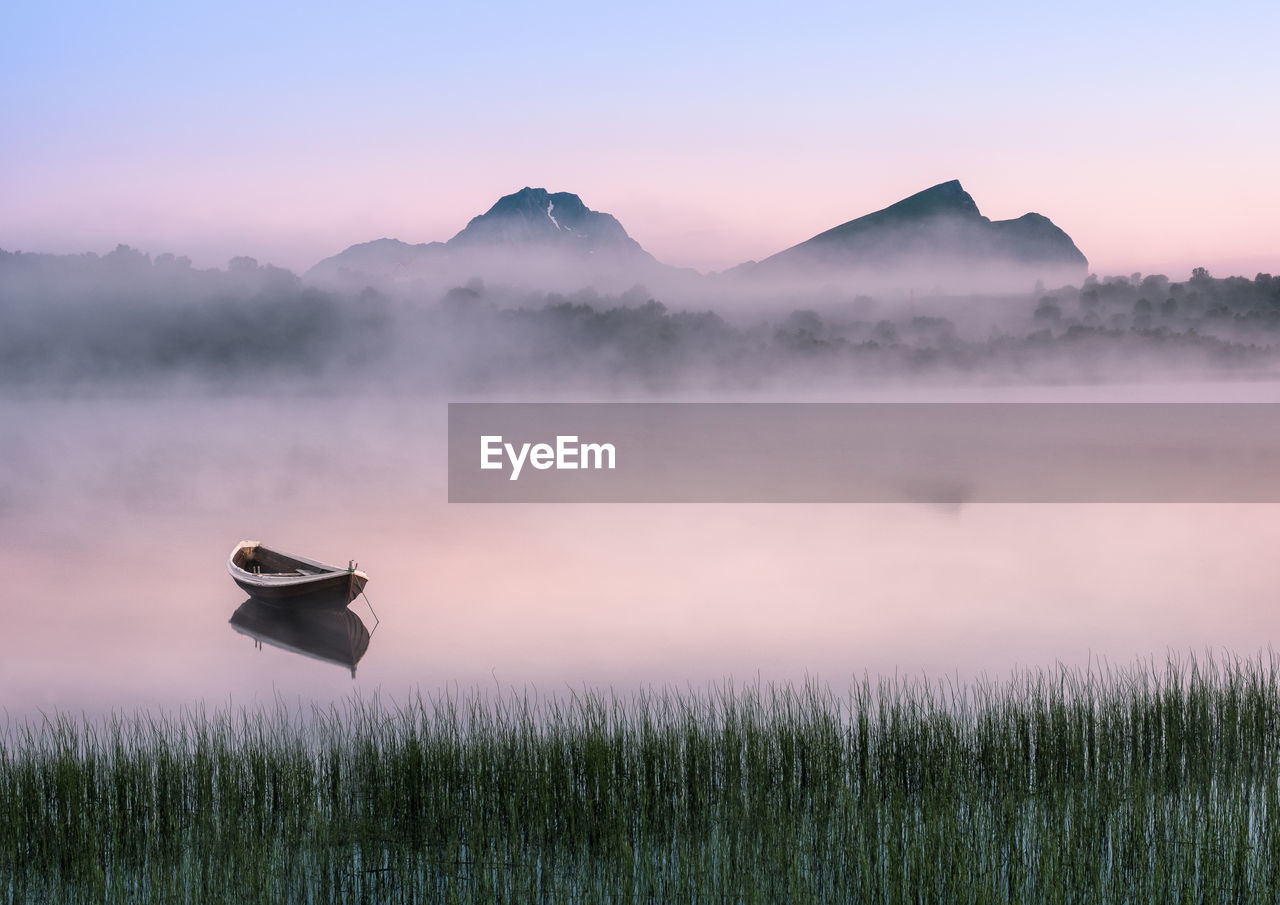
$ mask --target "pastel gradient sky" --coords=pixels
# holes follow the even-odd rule
[[[238,253],[301,270],[353,243],[389,235],[411,242],[447,239],[500,196],[528,185],[578,193],[590,207],[614,214],[640,243],[665,262],[711,270],[769,254],[940,181],[958,178],[992,219],[1040,211],[1069,232],[1099,273],[1161,272],[1183,279],[1197,265],[1217,275],[1280,272],[1280,52],[1280,6],[1274,3],[851,3],[487,3],[117,3],[9,0],[0,16],[0,249],[57,252],[107,251],[120,241],[153,253],[172,251],[211,267]]]

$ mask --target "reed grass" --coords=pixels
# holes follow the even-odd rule
[[[1019,903],[1280,902],[1280,673],[1275,655],[1257,659],[1183,658],[1125,668],[1031,670],[1001,682],[860,681],[838,694],[820,684],[646,692],[624,697],[585,692],[562,696],[449,694],[396,704],[360,697],[325,709],[204,710],[10,722],[0,737],[0,902],[712,902]]]

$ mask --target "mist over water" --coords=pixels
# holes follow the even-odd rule
[[[1020,293],[959,295],[898,290],[875,294],[847,275],[819,290],[820,270],[804,286],[707,279],[662,293],[640,284],[618,293],[587,286],[567,293],[471,277],[463,284],[408,282],[348,289],[313,284],[281,269],[235,258],[225,270],[197,270],[173,255],[150,256],[122,246],[104,257],[0,254],[0,391],[7,393],[101,392],[105,387],[150,393],[186,388],[261,394],[267,385],[305,392],[349,391],[621,394],[838,392],[877,383],[1003,384],[1261,378],[1275,375],[1280,337],[1280,282],[1267,275],[1217,279],[1200,272],[1182,284],[1159,275],[1087,280],[1080,286],[1030,287]]]
[[[7,255],[0,259],[0,461],[0,544],[13,568],[8,621],[14,644],[0,671],[8,713],[272,700],[326,701],[357,691],[401,695],[413,688],[636,686],[821,677],[838,686],[862,673],[1002,674],[1017,665],[1160,657],[1168,650],[1224,648],[1246,656],[1270,644],[1274,595],[1269,555],[1280,538],[1274,505],[693,505],[451,505],[446,502],[445,404],[450,400],[1161,401],[1280,401],[1275,372],[1277,289],[1270,280],[1125,278],[1006,296],[889,296],[814,290],[738,306],[729,290],[660,298],[647,288],[558,294],[480,281],[434,290],[327,289],[245,259],[217,272],[121,249],[97,259]],[[244,598],[224,570],[228,551],[246,537],[329,562],[360,561],[379,622],[354,680],[346,670],[254,643],[226,624]]]
[[[1269,552],[1280,539],[1276,507],[1260,505],[693,505],[451,505],[445,502],[443,398],[283,395],[263,400],[244,396],[4,401],[5,422],[26,425],[15,455],[5,457],[0,537],[13,564],[9,628],[19,639],[1,668],[10,713],[223,702],[326,701],[358,691],[402,695],[414,688],[530,686],[551,694],[582,686],[617,688],[819,676],[839,687],[852,677],[879,673],[1001,674],[1018,665],[1160,656],[1167,650],[1222,648],[1246,655],[1270,644],[1274,596]],[[243,597],[224,570],[227,552],[244,537],[333,563],[355,558],[371,576],[368,594],[379,621],[355,680],[340,668],[253,643],[226,624]],[[1280,397],[1277,385],[1252,384],[1246,397]],[[359,600],[353,609],[374,627]]]

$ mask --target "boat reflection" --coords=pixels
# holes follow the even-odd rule
[[[357,664],[367,651],[371,635],[361,618],[349,608],[315,607],[276,607],[251,598],[244,601],[231,616],[229,623],[235,631],[253,638],[259,647],[264,643],[308,657],[348,668],[354,679]]]

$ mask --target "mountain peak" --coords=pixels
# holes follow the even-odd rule
[[[975,201],[963,188],[958,180],[951,180],[936,185],[901,200],[877,213],[886,215],[892,213],[901,217],[918,217],[935,216],[944,214],[971,217],[980,217],[981,215]]]
[[[611,214],[590,210],[576,194],[528,186],[498,199],[486,212],[475,217],[448,242],[413,245],[385,239],[354,246],[317,264],[309,274],[350,283],[383,279],[406,281],[425,279],[456,285],[473,277],[491,277],[544,288],[577,289],[587,285],[609,286],[613,280],[627,286],[665,274],[666,269],[646,253]]]
[[[920,274],[934,272],[954,275],[965,271],[977,274],[998,266],[1005,271],[1041,272],[1054,279],[1074,280],[1083,276],[1087,262],[1066,233],[1040,214],[1027,214],[1017,219],[993,222],[981,214],[975,202],[956,179],[929,187],[882,209],[834,227],[761,262],[753,272],[776,272],[779,267],[800,271],[816,269],[854,271],[864,274],[894,274],[894,278],[918,279]],[[973,285],[981,280],[965,278]]]
[[[568,245],[583,251],[592,252],[599,248],[612,246],[639,249],[612,215],[590,210],[576,194],[565,192],[549,193],[546,189],[527,186],[517,192],[503,196],[485,213],[474,218],[447,244],[454,245]]]
[[[963,188],[958,180],[950,180],[921,191],[878,211],[847,222],[818,235],[797,247],[818,247],[833,244],[842,245],[868,235],[894,229],[899,229],[942,218],[951,218],[967,221],[979,221],[984,220],[974,200]]]
[[[559,209],[562,215],[566,214],[579,215],[588,210],[577,194],[564,192],[550,193],[544,188],[534,188],[526,186],[519,191],[502,197],[484,215],[515,215],[532,214],[540,216],[550,209]]]

